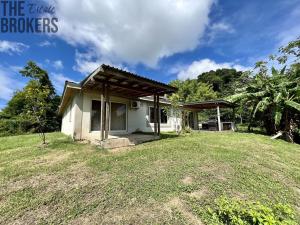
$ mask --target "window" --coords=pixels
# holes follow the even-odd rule
[[[93,100],[92,100],[92,104],[91,119],[91,131],[100,131],[101,119],[101,101]]]
[[[168,119],[167,114],[165,110],[160,108],[160,123],[163,124],[167,124]],[[150,107],[149,110],[150,108],[150,123],[154,123],[154,107]]]
[[[118,103],[113,103],[112,101],[111,106],[111,130],[121,131],[122,130],[126,130],[126,104]]]
[[[168,119],[166,110],[162,109],[160,109],[160,120],[162,124],[167,124]]]

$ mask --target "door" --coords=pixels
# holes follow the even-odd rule
[[[127,105],[122,103],[111,102],[111,113],[110,130],[113,131],[126,131],[127,129]]]

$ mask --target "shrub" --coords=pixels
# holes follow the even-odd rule
[[[268,206],[264,205],[259,202],[254,202],[243,200],[234,199],[230,199],[226,197],[222,197],[216,200],[216,206],[214,209],[210,208],[208,210],[211,216],[212,224],[219,224],[254,225],[295,225],[297,224],[294,217],[294,213],[292,209],[289,205],[281,204],[281,203]]]
[[[27,132],[31,133],[35,131],[33,127],[33,123],[31,121],[25,120],[21,118],[16,118],[12,119],[0,119],[0,136],[18,135],[20,134],[29,133]]]
[[[184,134],[188,133],[192,133],[193,132],[192,128],[188,127],[184,127],[181,132]]]

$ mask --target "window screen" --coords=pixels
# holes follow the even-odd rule
[[[111,103],[111,130],[126,130],[126,104],[118,103]]]

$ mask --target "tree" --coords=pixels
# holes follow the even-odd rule
[[[184,81],[176,80],[172,81],[170,84],[171,85],[178,88],[178,93],[177,91],[178,97],[180,102],[191,102],[205,100],[217,99],[217,94],[213,90],[211,85],[205,83],[199,82],[195,79],[189,80],[189,79]]]
[[[20,72],[24,77],[28,77],[32,79],[37,80],[41,86],[42,87],[46,87],[48,88],[50,92],[48,96],[51,97],[51,95],[55,95],[55,90],[50,80],[47,72],[39,67],[35,62],[31,61],[30,60],[27,64]]]
[[[222,98],[226,96],[230,95],[234,93],[235,88],[233,84],[237,85],[239,81],[240,82],[242,83],[247,81],[243,79],[247,78],[243,74],[243,72],[232,69],[223,68],[221,69],[217,69],[216,71],[210,70],[212,71],[201,73],[198,77],[198,82],[206,83],[212,86],[213,91],[217,92],[219,98]]]
[[[27,103],[22,114],[22,116],[28,120],[29,120],[36,124],[37,130],[39,133],[43,144],[46,144],[46,140],[45,133],[48,120],[47,117],[48,112],[51,110],[51,102],[48,102],[48,98],[51,92],[51,90],[48,86],[44,86],[40,84],[37,80],[31,80],[27,86],[26,87],[26,99]]]
[[[286,140],[293,141],[293,133],[297,125],[295,122],[297,116],[296,115],[300,113],[300,68],[299,60],[300,56],[299,52],[300,46],[300,40],[295,40],[297,41],[291,42],[287,47],[279,49],[282,55],[278,56],[270,56],[270,61],[277,60],[281,66],[280,70],[273,67],[269,71],[267,62],[262,61],[257,63],[255,69],[257,71],[252,82],[242,89],[236,94],[229,98],[234,102],[238,102],[242,105],[249,104],[252,106],[251,118],[255,118],[259,111],[261,114],[259,119],[263,121],[264,126],[269,134],[273,134],[277,132],[282,132]],[[289,58],[291,54],[293,55],[294,63],[290,64],[287,64]],[[250,122],[249,127],[250,129],[251,124]]]
[[[60,97],[56,95],[55,90],[50,80],[47,72],[39,67],[36,63],[29,61],[25,67],[20,72],[24,77],[31,78],[27,84],[22,90],[16,91],[14,95],[0,114],[0,135],[5,135],[18,134],[26,132],[40,132],[42,128],[44,132],[49,132],[59,130],[60,124],[60,119],[57,114],[57,110],[60,102]],[[37,112],[34,110],[43,108],[41,118],[44,118],[41,126],[38,121],[42,119],[37,120]],[[30,113],[34,114],[34,118],[30,117]],[[40,89],[41,93],[38,92]]]
[[[179,97],[180,96],[176,93],[173,93],[170,97],[169,95],[169,100],[171,104],[171,107],[165,107],[164,109],[169,116],[175,117],[175,130],[178,135],[180,134],[180,127],[179,118],[181,117],[182,111],[180,104]]]

